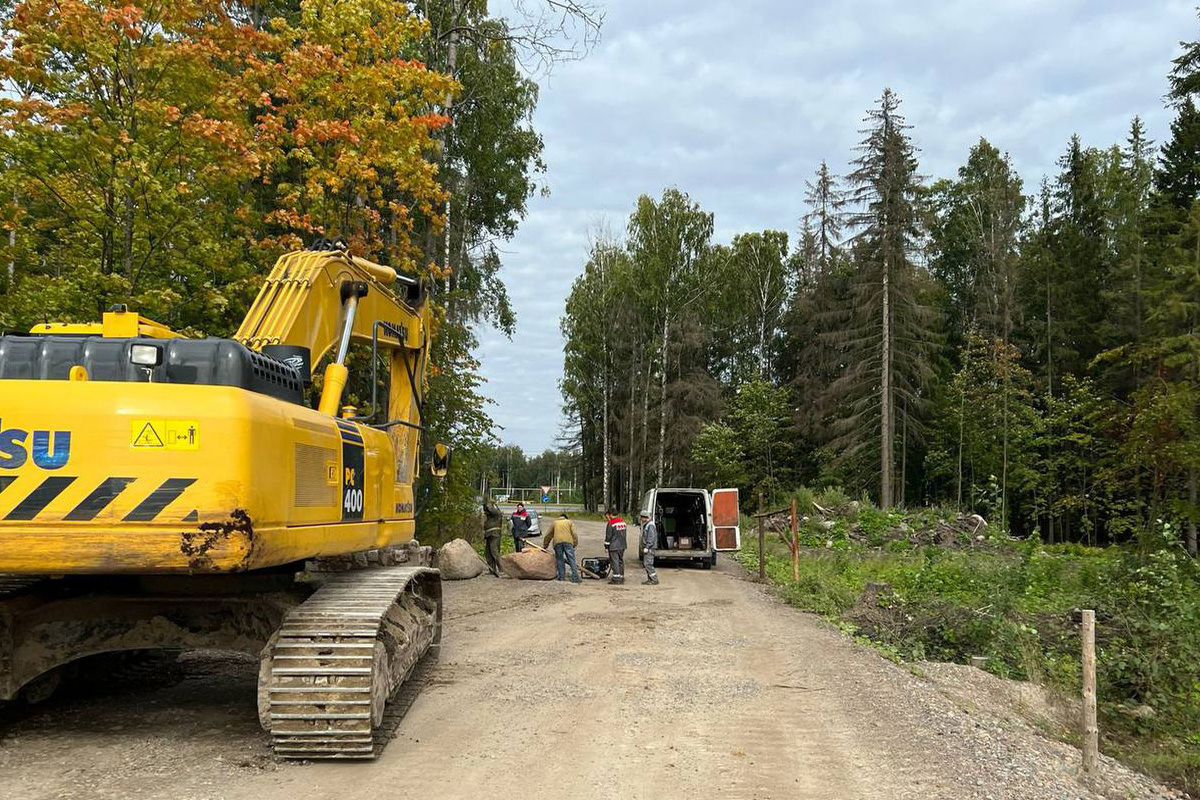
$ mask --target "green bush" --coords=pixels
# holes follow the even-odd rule
[[[818,504],[827,509],[837,509],[845,507],[849,505],[851,498],[839,487],[826,487],[815,494],[815,499]]]
[[[874,547],[880,547],[884,545],[888,538],[885,534],[892,530],[900,520],[900,514],[881,511],[873,506],[861,507],[858,517],[857,523],[867,538],[868,544]]]

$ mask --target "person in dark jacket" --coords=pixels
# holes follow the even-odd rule
[[[514,542],[514,548],[515,552],[522,552],[525,544],[524,540],[529,534],[531,527],[531,521],[527,511],[522,503],[518,503],[515,511],[511,516],[511,531]]]
[[[611,512],[606,512],[607,526],[606,524],[604,545],[609,554],[611,573],[610,584],[619,585],[624,584],[624,553],[627,547],[627,525],[621,517]]]
[[[643,554],[643,563],[648,578],[642,583],[646,585],[657,585],[659,581],[654,564],[658,535],[656,523],[648,514],[642,513],[640,517]]]
[[[500,538],[502,533],[503,519],[503,514],[495,502],[491,497],[486,497],[483,504],[484,522],[485,551],[488,568],[496,577],[500,577]]]

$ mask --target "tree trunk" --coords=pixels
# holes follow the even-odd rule
[[[11,294],[13,291],[13,286],[15,275],[15,262],[14,258],[16,239],[15,227],[9,230],[8,241],[10,249],[10,257],[7,266],[7,291]],[[14,211],[19,202],[19,198],[15,190],[13,196]]]
[[[960,403],[958,441],[957,464],[957,494],[956,507],[961,509],[963,504],[963,460],[965,416],[965,389],[960,385]],[[969,364],[970,352],[968,348],[966,357],[968,360],[964,366]]]
[[[893,461],[892,442],[891,374],[890,307],[888,263],[885,257],[883,265],[881,383],[881,431],[880,435],[881,459],[881,484],[880,507],[886,509],[892,507],[892,465]]]
[[[648,408],[649,384],[652,362],[647,360],[645,372],[645,378],[642,382],[641,391],[643,400],[642,409],[643,413],[642,420],[642,432],[639,465],[639,473],[637,497],[640,498],[645,489],[645,473],[647,465],[649,412]]]
[[[136,293],[136,276],[134,275],[133,262],[134,225],[135,217],[135,203],[131,190],[125,196],[122,226],[123,256],[123,269],[125,277],[130,281],[130,294]]]
[[[770,366],[768,361],[767,342],[767,307],[769,303],[768,291],[760,291],[759,338],[759,379],[765,381],[770,380]]]
[[[1139,223],[1136,227],[1137,243],[1134,260],[1135,296],[1135,342],[1140,344],[1142,336],[1142,322],[1143,318],[1142,297],[1142,281],[1141,268],[1143,241]],[[1141,370],[1138,366],[1134,368]]]
[[[122,230],[123,238],[123,263],[124,273],[130,284],[130,296],[136,294],[137,288],[136,276],[134,272],[133,261],[134,234],[136,213],[136,203],[134,195],[134,186],[128,185],[125,189]],[[127,77],[128,97],[130,108],[128,123],[128,136],[136,143],[138,135],[136,96],[137,96],[131,68],[131,74]]]
[[[656,486],[664,486],[664,467],[665,439],[667,413],[666,394],[667,370],[667,352],[669,328],[668,323],[668,315],[664,312],[662,331],[661,350],[659,429],[659,435],[657,455],[657,461]]]
[[[451,274],[450,269],[452,193],[447,180],[445,188],[447,194],[444,210],[445,214],[444,231],[444,258],[443,262],[444,276],[444,292],[449,296],[451,289]],[[452,79],[455,75],[457,51],[457,31],[452,31],[449,38],[447,62],[447,73]],[[450,126],[447,126],[442,140],[442,150],[439,164],[444,168],[447,160],[445,151],[449,134]],[[448,95],[444,112],[446,116],[452,118],[453,102],[453,97]],[[445,176],[449,177],[448,170]]]
[[[1193,557],[1197,557],[1197,524],[1195,518],[1197,499],[1197,469],[1193,466],[1189,468],[1188,483],[1189,501],[1191,506],[1187,530],[1187,551]]]
[[[1007,477],[1009,454],[1009,398],[1011,387],[1009,352],[1006,345],[1001,354],[1004,373],[1004,382],[1002,414],[1002,464],[1000,510],[1000,520],[1001,530],[1007,532]]]
[[[104,193],[104,213],[105,227],[102,238],[101,261],[101,273],[109,276],[115,269],[116,262],[115,245],[116,213],[116,190],[115,185],[118,162],[115,151],[110,157],[110,171],[108,175],[108,184]]]
[[[627,453],[627,471],[626,478],[628,485],[626,501],[626,511],[632,511],[635,502],[634,484],[635,432],[636,428],[635,421],[635,388],[637,384],[638,364],[636,358],[631,358],[631,369],[629,389],[629,404],[628,423],[629,441]]]
[[[610,385],[607,331],[605,331],[603,350],[603,382],[603,407],[602,420],[603,424],[602,439],[602,501],[606,512],[610,510],[610,442],[609,429],[610,425],[609,416]]]
[[[1047,357],[1047,398],[1048,406],[1052,398],[1052,345],[1051,326],[1052,322],[1051,309],[1051,285],[1048,265],[1046,280],[1046,335]],[[1054,477],[1052,473],[1048,486],[1047,501],[1047,526],[1049,543],[1053,544],[1055,540],[1053,505],[1054,489]],[[1053,445],[1050,437],[1047,446],[1047,462],[1051,461]]]

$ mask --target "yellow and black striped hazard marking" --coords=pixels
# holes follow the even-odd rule
[[[360,431],[353,423],[339,418],[334,420],[337,426],[342,439],[345,441],[363,445],[363,440]]]
[[[51,476],[46,478],[26,496],[3,518],[7,521],[26,521],[35,519],[56,498],[78,478],[70,476]],[[66,521],[90,521],[101,513],[137,479],[113,476],[106,478],[69,512],[62,518]],[[169,505],[189,487],[196,482],[196,478],[169,478],[156,488],[122,519],[128,522],[151,522]],[[0,493],[4,492],[16,480],[16,476],[0,476]]]
[[[146,522],[151,521],[168,505],[180,496],[186,488],[195,483],[196,479],[192,478],[172,478],[167,480],[136,507],[124,517],[124,521],[131,521]]]

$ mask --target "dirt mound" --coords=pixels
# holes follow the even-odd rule
[[[951,516],[939,517],[929,515],[894,512],[885,515],[873,509],[864,510],[859,501],[850,501],[828,508],[813,501],[811,510],[801,515],[799,522],[803,536],[826,537],[830,540],[846,537],[849,541],[870,546],[879,546],[892,541],[905,542],[913,546],[933,546],[958,549],[977,549],[994,547],[989,535],[989,524],[981,515],[958,512]],[[764,515],[764,525],[767,531],[786,540],[790,538],[790,513],[787,508]]]
[[[1079,709],[1078,705],[1044,687],[1030,682],[1003,679],[976,667],[956,664],[933,662],[918,662],[915,666],[918,673],[934,683],[940,691],[969,713],[983,711],[992,716],[1008,722],[1022,721],[1057,738],[1062,738],[1079,729]]]

